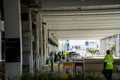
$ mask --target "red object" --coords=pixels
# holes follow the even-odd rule
[[[75,72],[75,76],[80,75],[78,74],[83,74],[84,70],[83,71],[84,66],[83,68],[83,62],[82,61],[80,62],[75,62],[75,70],[74,68]]]

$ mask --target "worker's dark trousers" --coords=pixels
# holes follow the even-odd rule
[[[105,75],[106,80],[112,80],[112,73],[113,73],[112,69],[107,69],[109,70],[106,70],[104,75]]]

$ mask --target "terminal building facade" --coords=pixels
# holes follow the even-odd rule
[[[62,11],[70,11],[69,8],[65,8],[68,10],[62,10],[58,8],[58,9],[59,10],[54,10],[55,2],[54,4],[55,0],[51,1],[54,3],[52,11],[51,9],[46,10],[45,8],[47,3],[47,0],[46,0],[46,4],[42,4],[42,2],[45,3],[45,1],[41,0],[0,0],[0,57],[1,65],[0,69],[3,74],[11,76],[19,76],[24,72],[30,72],[32,73],[36,71],[36,70],[40,70],[46,63],[46,59],[51,51],[58,51],[58,45],[59,45],[58,41],[59,39],[55,31],[52,27],[53,26],[49,26],[47,22],[47,18],[50,14],[51,16],[53,11],[57,12],[58,11],[58,13]],[[111,35],[100,39],[100,51],[101,53],[105,53],[106,50],[109,49],[111,44],[115,44],[114,47],[115,47],[114,52],[114,53],[116,57],[120,57],[120,29],[118,25],[117,28],[112,28],[108,30],[105,30],[106,31],[108,31],[108,33],[111,33],[111,31],[115,31]],[[120,4],[120,2],[119,0],[113,1],[115,0],[106,0],[109,2],[103,5],[114,5],[116,4],[116,6],[110,7],[109,6],[105,7],[106,11],[110,9],[114,10],[118,9],[118,4]],[[98,5],[97,3],[100,1],[102,5],[102,3],[103,3],[102,0],[98,0],[99,1],[94,4],[94,2],[91,2],[91,4]],[[119,12],[114,13],[113,11],[113,14],[118,17],[120,13]],[[58,15],[56,16],[60,16],[61,15],[54,14],[53,16]],[[83,2],[83,6],[87,4]],[[72,11],[77,11],[75,10],[74,10],[74,6]],[[78,6],[77,5],[77,2],[76,4],[74,3],[74,5]],[[95,10],[99,7],[95,7],[97,8],[92,10]],[[68,1],[67,0],[64,2],[66,3]],[[48,5],[48,7],[52,5]],[[84,32],[84,29],[80,29],[83,30]],[[59,33],[59,30],[55,30],[58,31]],[[102,15],[102,14],[103,13],[99,14]],[[110,15],[109,13],[108,17]],[[72,7],[71,3],[70,4]],[[68,6],[70,5],[65,5]],[[90,14],[93,15],[95,14]],[[69,32],[68,35],[69,37]],[[102,29],[100,28],[103,31]]]

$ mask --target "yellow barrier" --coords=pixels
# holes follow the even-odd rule
[[[67,76],[72,76],[73,72],[73,69],[72,64],[73,66],[72,62],[67,62],[63,63],[63,76],[65,79],[69,77]]]

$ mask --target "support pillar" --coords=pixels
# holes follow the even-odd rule
[[[42,21],[41,14],[39,12],[37,15],[37,24],[38,32],[39,38],[38,36],[39,40],[38,39],[39,43],[38,45],[39,45],[38,49],[39,47],[39,55],[38,53],[39,57],[39,61],[38,59],[39,63],[39,67],[42,68],[43,64],[43,41],[42,28]]]
[[[36,44],[37,52],[37,57],[36,66],[37,70],[40,70],[40,49],[39,51],[40,47],[40,45],[39,38],[40,40],[39,34],[39,30],[40,32],[39,27],[40,23],[39,25],[40,20],[39,15],[37,12],[36,19],[36,30],[37,40]]]
[[[43,25],[44,37],[43,35],[44,39],[43,42],[44,40],[44,45],[43,43],[44,47],[44,66],[46,64],[47,52],[47,28],[46,24]]]
[[[29,22],[30,34],[30,51],[31,49],[29,59],[29,63],[30,67],[29,65],[29,70],[32,74],[33,72],[33,43],[32,45],[33,40],[32,29],[32,18],[31,9],[29,9]]]
[[[48,26],[46,24],[45,29],[45,47],[46,45],[45,49],[46,57],[47,58],[49,54],[48,53]]]
[[[106,53],[106,43],[105,39],[101,39],[100,42],[100,54],[101,54],[105,55]]]
[[[5,30],[6,46],[7,46],[6,49],[6,57],[5,70],[6,76],[7,74],[9,78],[13,78],[19,76],[20,76],[20,75],[22,72],[22,42],[21,27],[21,13],[20,0],[3,0],[4,2],[4,14],[5,18],[4,16],[5,22]],[[7,78],[5,79],[7,80]]]
[[[119,40],[119,35],[117,33],[115,43],[116,44],[115,48],[116,52],[115,50],[116,54],[115,56],[117,57],[120,56],[119,53],[119,43],[120,45]]]

